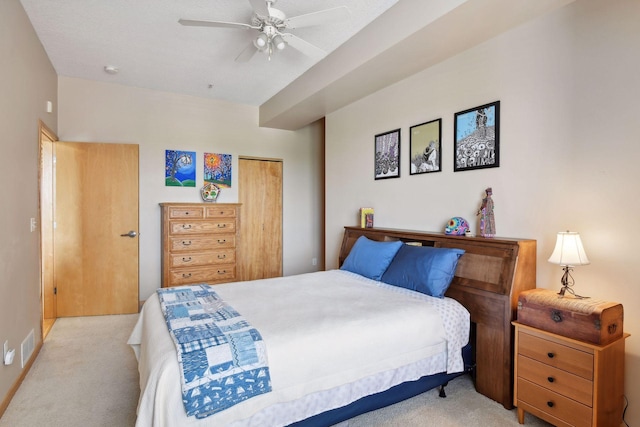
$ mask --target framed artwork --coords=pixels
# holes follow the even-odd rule
[[[491,103],[456,113],[454,119],[454,172],[476,169],[499,167],[499,129],[500,101]]]
[[[400,129],[395,130],[375,135],[375,161],[374,165],[375,173],[375,180],[400,177],[400,164],[399,160],[400,146]]]
[[[434,172],[441,172],[441,119],[437,119],[431,121],[410,127],[410,175]]]
[[[222,154],[204,153],[204,168],[203,175],[205,184],[212,183],[222,187],[230,188],[232,183],[232,155],[228,154]]]
[[[196,153],[190,151],[166,150],[165,159],[165,186],[192,187],[196,187],[196,170],[195,165]]]

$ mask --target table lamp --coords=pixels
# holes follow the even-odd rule
[[[562,297],[568,292],[578,298],[588,298],[578,295],[576,295],[572,288],[575,282],[571,275],[572,267],[580,265],[586,265],[590,263],[584,250],[579,233],[567,231],[565,232],[558,232],[556,244],[553,252],[548,260],[549,262],[563,266],[564,273],[561,279],[562,287],[558,293]]]

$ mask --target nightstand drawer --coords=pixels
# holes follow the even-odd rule
[[[191,218],[200,219],[204,218],[204,207],[169,207],[168,210],[168,216],[170,219],[181,218]]]
[[[543,363],[574,374],[589,380],[593,380],[593,354],[584,352],[580,350],[537,337],[523,331],[519,331],[518,340],[519,340],[518,353]]]
[[[521,378],[517,378],[517,384],[519,397],[519,401],[534,408],[561,420],[570,425],[578,427],[592,425],[592,408],[589,407],[552,391],[546,389]]]
[[[521,355],[518,355],[518,377],[529,381],[550,390],[577,401],[587,406],[592,407],[593,385],[592,381],[586,379]]]

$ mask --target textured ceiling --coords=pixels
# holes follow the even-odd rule
[[[241,63],[233,61],[256,35],[253,29],[187,27],[178,24],[178,19],[213,20],[246,23],[251,23],[252,9],[249,0],[20,0],[24,7],[58,75],[186,94],[258,106],[262,104],[314,65],[315,61],[290,47],[275,53],[270,61],[265,54],[256,54],[249,62]],[[329,53],[338,47],[399,0],[278,0],[274,6],[291,17],[343,5],[348,7],[351,17],[347,21],[291,30],[296,35]],[[116,75],[107,74],[103,68],[109,65],[120,69]]]

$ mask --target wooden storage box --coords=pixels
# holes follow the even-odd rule
[[[571,295],[560,296],[554,291],[543,289],[532,289],[520,293],[518,298],[517,315],[518,322],[560,335],[579,340],[599,345],[605,345],[623,336],[623,307],[620,303],[609,302],[592,298],[579,299]]]

